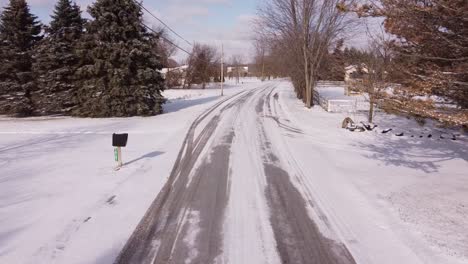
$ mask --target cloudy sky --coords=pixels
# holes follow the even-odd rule
[[[186,39],[192,42],[199,42],[219,46],[224,45],[227,57],[235,54],[244,56],[247,60],[252,51],[251,32],[251,21],[255,15],[257,7],[261,0],[144,0],[143,3],[151,12],[163,20],[167,24]],[[50,20],[50,15],[57,0],[27,0],[31,7],[31,11],[40,18],[43,23],[48,23]],[[145,18],[147,23],[157,27],[161,24],[146,13]],[[190,51],[190,46],[182,40],[173,35],[173,39],[183,48]],[[75,0],[84,10],[94,0]],[[178,52],[176,57],[179,61],[185,57],[183,52]],[[4,7],[8,2],[8,0],[0,0],[0,6]],[[363,39],[357,37],[358,41]]]

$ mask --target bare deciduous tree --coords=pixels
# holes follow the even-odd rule
[[[259,19],[257,23],[257,32],[269,40],[269,43],[274,43],[275,47],[283,50],[283,54],[287,53],[290,66],[296,65],[290,71],[290,75],[294,84],[298,98],[302,99],[307,107],[313,107],[313,89],[317,81],[318,71],[325,53],[327,52],[332,42],[340,36],[348,26],[351,26],[351,17],[337,8],[341,1],[339,0],[268,0],[263,7],[259,8]]]
[[[239,84],[242,70],[243,58],[241,55],[234,55],[231,57],[231,61],[232,71],[230,74],[235,78],[237,84]]]
[[[383,105],[381,102],[386,99],[387,94],[386,89],[391,86],[388,76],[391,66],[392,51],[391,47],[392,37],[386,34],[382,28],[380,31],[372,32],[369,28],[367,34],[369,38],[369,46],[365,56],[362,56],[361,61],[366,66],[366,73],[363,77],[362,82],[355,84],[353,88],[365,93],[368,97],[369,105],[368,118],[368,122],[372,124],[374,117],[374,109],[377,104]]]
[[[154,28],[153,30],[158,33],[153,40],[155,45],[154,46],[158,55],[159,53],[161,57],[161,63],[163,64],[163,68],[170,68],[171,66],[171,57],[175,55],[177,51],[177,48],[172,44],[167,41],[168,40],[172,42],[174,42],[175,41],[171,40],[165,28],[159,27],[158,28]]]
[[[211,78],[216,78],[218,75],[220,64],[219,62],[220,58],[216,48],[208,45],[196,43],[193,48],[192,52],[187,61],[188,66],[186,74],[185,86],[190,88],[192,84],[202,84],[202,88],[205,89],[206,83],[210,82]]]
[[[254,42],[253,44],[255,53],[254,56],[254,61],[255,65],[254,74],[263,81],[266,79],[269,79],[279,77],[285,77],[289,76],[288,61],[287,52],[280,50],[275,43],[270,43],[268,39],[261,35],[261,32],[256,32],[258,33],[253,40]]]
[[[265,39],[260,37],[254,40],[255,56],[255,62],[256,66],[259,70],[260,74],[261,81],[265,81],[266,60],[266,58],[268,47]]]

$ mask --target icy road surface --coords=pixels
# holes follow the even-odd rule
[[[270,138],[283,130],[292,133],[302,133],[299,129],[293,127],[286,121],[280,120],[274,93],[274,86],[267,85],[225,99],[202,114],[193,124],[188,133],[168,182],[151,207],[119,257],[117,263],[221,263],[225,260],[234,263],[354,263],[353,258],[343,244],[323,236],[317,225],[308,214],[311,206],[291,182],[291,177],[285,166],[290,160],[284,159]],[[239,206],[257,206],[256,214],[243,217],[238,210]],[[223,253],[223,243],[226,238],[227,245],[236,244],[233,248],[227,248],[225,257]],[[250,234],[241,234],[250,227],[254,228]],[[326,217],[322,215],[321,221],[326,222]],[[250,254],[250,250],[258,251]]]

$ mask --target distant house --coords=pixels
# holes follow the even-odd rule
[[[161,73],[164,79],[168,75],[166,74],[175,72],[180,73],[185,76],[186,73],[188,68],[188,65],[185,65],[181,66],[173,68],[163,68],[161,71]]]
[[[234,77],[238,75],[238,73],[239,73],[241,77],[245,77],[249,76],[249,67],[247,66],[242,66],[236,67],[230,66],[232,67],[227,67],[227,73],[229,77]]]
[[[345,81],[347,82],[355,80],[359,80],[361,79],[369,72],[366,64],[362,64],[360,65],[350,65],[346,67],[345,68]]]
[[[369,70],[366,64],[363,63],[359,65],[350,65],[346,67],[345,68],[345,80],[346,86],[345,93],[347,96],[360,95],[363,93],[360,89],[361,86],[364,78],[369,72]]]
[[[242,72],[246,72],[248,73],[249,71],[249,67],[247,66],[239,66],[240,71]],[[239,67],[227,67],[227,71],[228,73],[237,71],[237,68]]]
[[[179,67],[171,68],[163,68],[161,71],[162,77],[165,79],[166,87],[170,89],[183,87],[187,73],[188,65],[184,65]]]

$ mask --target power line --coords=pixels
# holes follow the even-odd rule
[[[173,42],[163,36],[159,33],[142,22],[142,25],[149,30],[158,35],[163,39],[175,47],[179,49],[184,52],[190,56],[193,55]],[[224,49],[223,49],[221,61],[221,91],[221,95],[223,95],[223,91],[224,69],[223,59],[224,55]],[[209,63],[211,63],[211,61],[207,60],[202,60]]]
[[[191,55],[191,53],[182,48],[176,44],[160,34],[160,33],[157,32],[153,29],[146,25],[147,24],[142,23],[143,26],[149,30],[156,34],[170,44],[182,51],[188,54],[189,55]]]
[[[142,25],[149,30],[156,34],[164,40],[175,47],[184,52],[190,56],[193,54],[189,52],[162,35],[160,32],[157,32],[152,28],[142,22]],[[146,11],[152,16],[159,21],[165,26],[172,32],[180,38],[186,42],[191,46],[193,47],[193,44],[192,44],[177,33],[173,30],[166,24],[160,19],[153,14],[146,8],[140,3],[139,4],[138,0],[135,0],[135,4],[136,2],[140,7]]]
[[[191,43],[176,32],[163,21],[159,18],[156,16],[139,2],[136,0],[135,2],[143,9],[154,18],[157,20],[173,33],[177,36],[183,40],[191,46],[193,46],[193,44]]]

